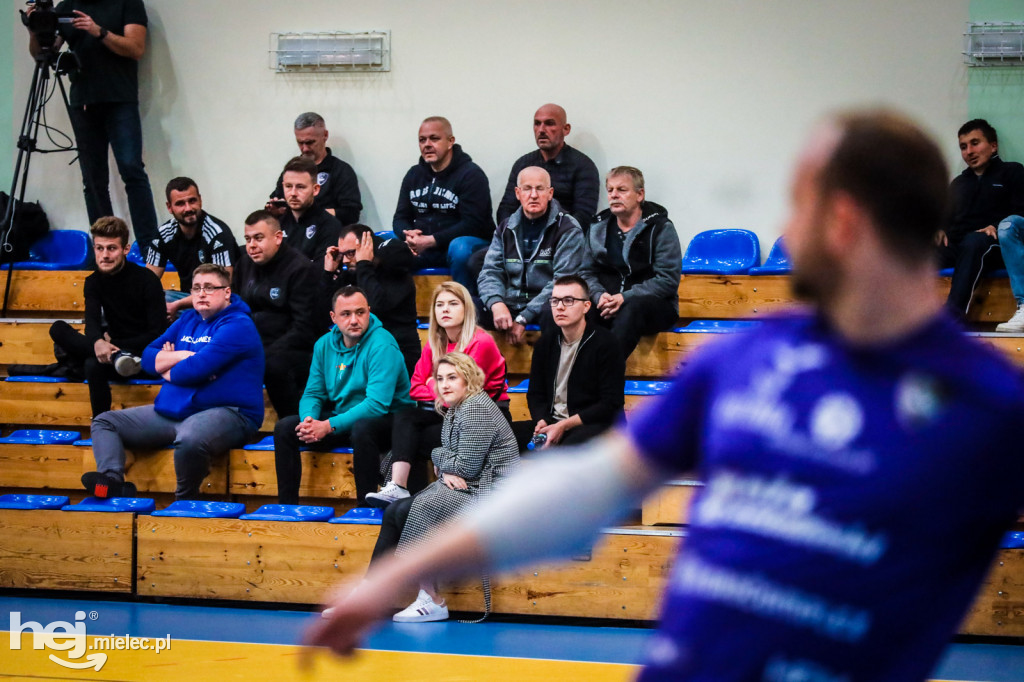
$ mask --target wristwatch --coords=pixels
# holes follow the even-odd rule
[[[98,38],[102,42],[109,33],[109,30],[105,27],[101,27],[100,30],[98,37]]]
[[[520,314],[515,317],[514,321],[515,323],[520,325],[525,326],[527,325],[527,321],[525,317],[521,314]]]

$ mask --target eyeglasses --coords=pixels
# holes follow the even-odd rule
[[[584,298],[578,298],[570,296],[560,298],[554,297],[549,299],[550,306],[555,309],[560,304],[567,308],[573,307],[576,302],[583,302],[589,300]]]
[[[197,295],[201,293],[206,294],[210,294],[216,291],[228,288],[227,285],[220,286],[206,285],[193,285],[190,290],[193,295]]]
[[[343,259],[347,259],[354,258],[356,254],[356,249],[351,249],[353,250],[339,251],[339,256]]]
[[[542,185],[540,186],[517,186],[520,192],[526,195],[530,195],[534,193],[541,194],[545,193],[550,187]]]

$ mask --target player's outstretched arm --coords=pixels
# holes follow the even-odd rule
[[[663,480],[663,474],[644,461],[627,435],[617,430],[581,448],[567,448],[532,465],[507,481],[491,496],[448,525],[430,541],[418,544],[400,557],[392,557],[378,563],[362,582],[341,587],[327,602],[334,609],[329,618],[322,619],[306,633],[305,644],[326,647],[342,655],[349,655],[379,620],[390,614],[396,595],[425,582],[475,573],[484,567],[500,569],[545,558],[571,555],[576,549],[590,542],[599,530],[617,520]],[[574,496],[564,497],[564,481],[574,480]]]

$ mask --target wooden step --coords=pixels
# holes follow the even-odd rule
[[[688,478],[671,481],[664,484],[653,494],[644,500],[642,507],[642,524],[646,526],[652,526],[664,524],[675,525],[684,525],[689,523],[689,508],[694,496],[703,486],[703,482]]]
[[[43,510],[0,510],[0,587],[110,592],[129,594],[134,590],[133,571],[135,562],[134,539],[134,514],[128,513],[67,512]]]

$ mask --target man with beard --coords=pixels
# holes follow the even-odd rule
[[[362,206],[357,177],[349,164],[333,155],[331,148],[326,146],[329,134],[323,117],[314,112],[305,112],[297,117],[294,124],[294,134],[301,155],[316,164],[316,182],[321,187],[313,203],[337,218],[343,226],[358,222]],[[287,209],[284,193],[282,173],[266,207],[275,217],[280,218]]]
[[[915,681],[926,679],[986,574],[1003,533],[1015,520],[1024,497],[1024,461],[1019,455],[1024,392],[1022,377],[1005,359],[963,334],[935,296],[934,237],[945,216],[947,170],[939,147],[909,120],[891,112],[868,111],[835,115],[816,127],[799,158],[792,186],[792,211],[784,232],[798,289],[812,302],[809,309],[772,318],[756,329],[705,346],[683,367],[669,391],[632,415],[629,423],[578,449],[538,461],[464,516],[406,552],[376,564],[356,590],[333,600],[333,611],[314,626],[306,641],[348,653],[374,620],[389,613],[397,595],[423,581],[480,571],[496,574],[520,563],[577,552],[664,481],[700,467],[706,486],[692,504],[687,538],[668,578],[659,631],[650,638],[641,680],[864,680]]]
[[[199,264],[210,263],[224,267],[230,275],[238,255],[237,242],[226,224],[203,210],[202,199],[195,181],[187,177],[177,177],[168,182],[165,191],[167,206],[172,218],[159,227],[159,236],[150,244],[146,257],[146,267],[161,278],[169,261],[179,273],[180,289],[165,291],[167,319],[175,319],[180,311],[192,307],[192,299],[190,295],[192,273]]]

